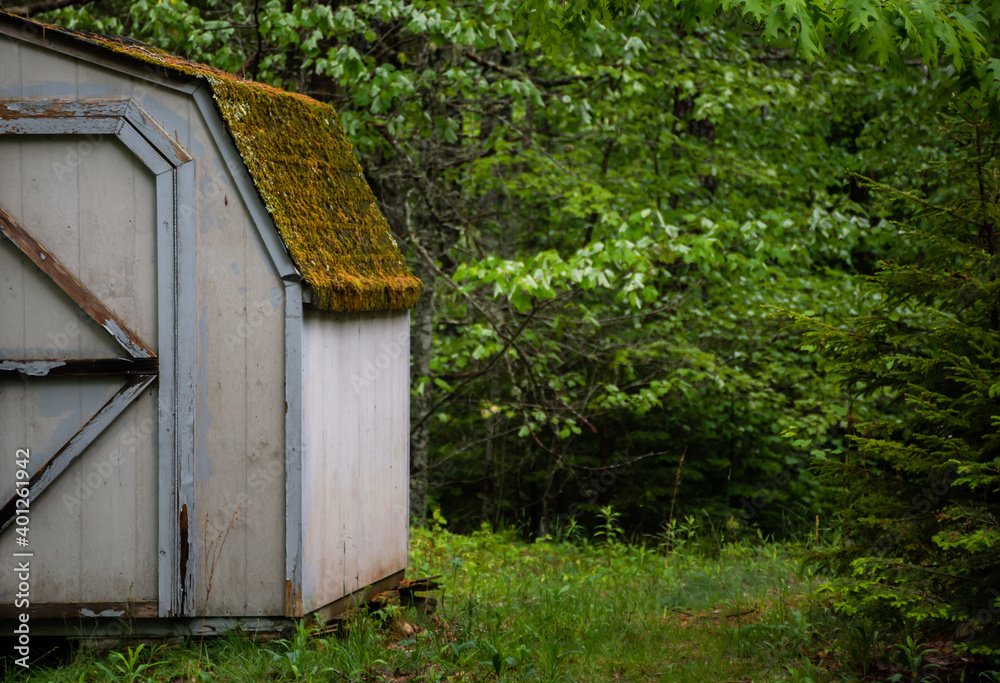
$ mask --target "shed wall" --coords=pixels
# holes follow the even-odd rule
[[[309,311],[304,315],[303,351],[304,415],[302,459],[303,495],[303,610],[312,611],[406,568],[408,552],[408,449],[409,333],[407,312],[349,315],[339,315]]]
[[[208,614],[284,615],[285,508],[284,503],[284,286],[274,270],[224,165],[219,162],[213,142],[205,138],[202,143],[212,159],[199,169],[199,202],[197,245],[197,468],[198,516],[195,531],[203,540],[196,613],[204,611],[205,588],[212,583]],[[217,555],[218,560],[213,573],[211,566]]]
[[[201,540],[196,610],[202,614],[210,575],[212,583],[208,614],[275,615],[284,614],[284,289],[208,129],[191,96],[108,68],[0,36],[0,99],[49,98],[132,98],[195,157],[196,193],[177,208],[196,214],[197,302],[195,325],[197,355],[195,444],[197,468],[197,507],[188,531]],[[100,152],[73,155],[72,142],[56,137],[24,155],[22,146],[40,143],[0,135],[0,205],[53,232],[37,236],[149,342],[156,340],[155,245],[149,223],[153,210],[152,200],[131,201],[125,188],[149,183],[143,169],[117,143],[99,144]],[[106,596],[115,600],[156,594],[156,434],[137,455],[100,478],[98,488],[108,495],[90,495],[77,522],[58,529],[69,517],[57,502],[50,521],[40,513],[32,518],[32,544],[46,549],[48,559],[38,558],[40,600],[77,601]],[[19,301],[0,296],[0,345],[27,349],[37,335],[65,329],[76,313],[43,285],[32,283]],[[124,453],[123,438],[156,420],[155,384],[82,456],[78,471],[65,473],[39,500],[39,512],[46,497],[57,501],[80,486],[103,459]],[[0,415],[19,428],[0,430],[0,444],[4,457],[37,429],[54,434],[55,428],[34,424],[15,406],[24,400],[23,390],[3,382],[0,387],[11,400],[0,406]],[[84,328],[66,341],[75,354],[123,355]],[[39,182],[54,162],[77,159],[76,184]],[[0,535],[0,601],[8,598],[11,528]],[[3,277],[18,278],[25,268],[7,244],[0,251]],[[99,400],[97,388],[73,388],[81,400]],[[99,236],[75,228],[88,222],[110,232]],[[143,228],[128,227],[128,211],[135,212]],[[140,501],[152,511],[152,519],[136,509]],[[0,468],[0,482],[10,482],[11,472]],[[101,289],[117,273],[119,286]],[[49,585],[42,581],[42,568],[53,577]],[[32,314],[18,318],[15,308]],[[233,524],[223,543],[220,535]],[[34,296],[40,304],[22,301]]]

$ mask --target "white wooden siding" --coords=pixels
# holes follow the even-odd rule
[[[304,318],[303,355],[304,408],[302,489],[303,549],[303,608],[307,613],[405,568],[408,550],[408,316],[406,312],[354,315],[307,312]]]
[[[284,285],[273,269],[227,171],[216,164],[203,164],[200,170],[197,244],[198,338],[196,443],[198,474],[197,503],[199,514],[194,530],[204,542],[199,584],[207,589],[209,577],[203,562],[217,552],[219,533],[227,530],[238,507],[242,512],[226,539],[213,574],[208,614],[279,615],[284,613]],[[204,589],[197,594],[196,612],[204,611]],[[203,142],[210,155],[216,152],[208,139]]]

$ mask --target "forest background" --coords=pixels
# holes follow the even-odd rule
[[[930,0],[829,0],[676,2],[368,0],[354,4],[308,0],[51,0],[11,10],[70,28],[127,36],[224,70],[334,104],[390,225],[425,288],[412,315],[411,509],[416,525],[432,518],[458,531],[503,525],[540,538],[614,517],[630,535],[670,533],[680,520],[700,515],[734,535],[747,528],[779,537],[822,527],[841,536],[840,548],[822,558],[841,568],[843,609],[887,609],[914,619],[964,623],[1000,650],[992,608],[998,607],[1000,524],[1000,289],[996,231],[1000,182],[997,146],[1000,5]]]
[[[411,509],[418,525],[432,516],[459,531],[506,524],[538,537],[594,522],[609,505],[629,533],[656,534],[688,515],[703,514],[733,530],[748,526],[779,535],[865,517],[849,511],[860,492],[845,473],[860,452],[862,476],[886,481],[894,466],[868,460],[858,425],[878,424],[906,442],[912,410],[904,383],[870,382],[895,367],[878,345],[851,349],[874,319],[906,326],[910,341],[935,329],[934,316],[903,301],[920,288],[911,280],[901,298],[867,277],[886,266],[924,268],[940,249],[928,232],[973,200],[979,211],[966,241],[993,257],[982,278],[995,284],[995,119],[1000,62],[992,58],[1000,9],[987,3],[833,1],[644,3],[382,0],[348,4],[293,0],[53,0],[12,10],[71,28],[127,36],[218,68],[333,103],[385,214],[424,290],[412,317]],[[985,431],[995,434],[999,385],[987,383]],[[932,485],[948,461],[940,459],[912,483]],[[970,164],[980,171],[967,197],[961,177]],[[880,370],[860,362],[882,355]],[[978,134],[962,137],[959,126],[972,125]],[[982,295],[997,308],[995,286]]]
[[[970,88],[968,73],[995,90],[988,49],[994,18],[971,3],[737,3],[660,3],[614,6],[390,0],[349,4],[272,0],[249,4],[212,0],[45,2],[20,10],[63,26],[131,37],[244,76],[309,95],[335,105],[380,203],[425,290],[412,317],[412,510],[418,524],[437,508],[460,530],[504,523],[541,536],[573,520],[586,525],[601,506],[613,505],[628,530],[649,533],[696,511],[777,532],[827,522],[842,503],[809,466],[814,458],[844,460],[853,424],[891,412],[891,396],[865,399],[831,379],[826,359],[789,324],[797,313],[837,326],[880,307],[879,294],[864,291],[855,275],[873,273],[880,258],[909,263],[921,258],[921,246],[900,235],[920,207],[872,191],[863,178],[928,198],[947,191],[939,166],[952,153],[939,113]],[[922,43],[900,21],[922,4],[928,28]]]

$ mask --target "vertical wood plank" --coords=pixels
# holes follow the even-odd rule
[[[5,36],[0,36],[0,97],[11,99],[22,99],[23,91],[21,79],[21,53],[20,44],[14,40]]]
[[[24,264],[27,259],[7,240],[0,238],[0,320],[11,322],[0,326],[0,352],[10,357],[27,349],[23,320],[25,308]],[[22,145],[20,141],[6,137],[0,137],[0,207],[4,207],[18,215],[22,214],[21,187],[21,167]],[[0,429],[0,444],[4,434]]]
[[[21,94],[26,97],[57,97],[65,99],[76,99],[78,95],[78,85],[75,61],[46,49],[25,43],[18,43],[21,56],[20,69],[22,87]]]
[[[178,576],[179,552],[179,538],[176,526],[177,514],[175,482],[176,425],[177,413],[175,409],[176,388],[175,361],[176,348],[174,331],[175,319],[175,237],[173,213],[168,209],[173,203],[173,173],[159,175],[156,180],[157,317],[160,378],[157,384],[158,397],[157,470],[157,582],[158,616],[162,618],[173,614]]]
[[[408,565],[410,511],[409,502],[409,482],[410,464],[409,460],[410,420],[409,402],[410,398],[410,312],[406,311],[393,314],[393,340],[399,345],[398,356],[394,365],[394,379],[392,388],[393,412],[393,437],[392,452],[394,489],[392,495],[392,525],[396,529],[398,546],[395,551],[394,562],[395,566],[401,569]]]
[[[198,419],[197,423],[199,534],[209,516],[208,544],[227,527],[237,506],[243,506],[240,519],[229,533],[212,577],[209,613],[260,611],[267,605],[284,612],[284,445],[282,437],[286,420],[285,315],[281,301],[285,287],[272,268],[266,250],[256,240],[250,214],[241,201],[226,168],[206,163],[200,170],[197,242],[198,323],[197,368]],[[202,561],[197,611],[203,610],[208,578]],[[258,594],[250,586],[267,580],[270,590]]]
[[[361,322],[357,316],[350,316],[345,327],[348,356],[337,368],[338,378],[336,400],[346,415],[342,425],[344,447],[341,452],[342,468],[340,472],[340,479],[343,495],[341,513],[345,531],[343,536],[345,552],[345,593],[357,590],[358,586],[360,544],[364,542],[359,533],[365,493],[362,487],[360,457],[364,443],[362,419],[364,413],[367,395],[370,391],[370,384],[364,385],[359,396],[352,396],[349,390],[349,375],[352,368],[362,367],[362,337]],[[351,409],[344,410],[349,404]]]
[[[199,364],[198,312],[197,230],[194,212],[177,211],[173,217],[175,234],[175,404],[175,468],[178,524],[187,523],[186,530],[181,527],[176,548],[187,561],[181,563],[175,587],[178,591],[171,606],[176,616],[194,616],[196,612],[196,585],[199,563],[201,515],[197,499],[197,442],[199,418],[197,411],[197,376]],[[190,162],[173,171],[176,197],[194,197],[196,192],[194,163]]]
[[[156,596],[156,575],[147,570],[156,557],[156,426],[151,389],[96,441],[80,460],[80,476],[94,491],[81,505],[82,532],[88,541],[81,546],[84,600],[152,598]],[[75,275],[155,353],[157,345],[155,319],[157,310],[156,275],[151,265],[154,261],[156,179],[138,159],[109,135],[102,140],[78,138],[76,148],[80,156],[77,234],[80,241],[80,265]],[[132,595],[120,596],[123,577],[129,577]],[[115,249],[95,249],[93,245],[115,244]],[[117,201],[108,203],[107,197],[114,195]]]
[[[248,390],[245,396],[247,456],[245,462],[247,503],[245,507],[244,522],[247,534],[245,615],[284,615],[284,536],[285,532],[284,485],[284,414],[281,409],[284,387],[272,379],[284,375],[284,356],[283,324],[285,313],[285,289],[269,271],[265,260],[254,257],[254,248],[250,244],[245,259],[249,311],[248,322],[272,323],[247,337],[247,362]],[[247,241],[255,239],[248,230]]]
[[[306,597],[308,607],[319,607],[405,568],[407,556],[408,502],[408,464],[405,459],[408,440],[408,317],[406,313],[335,315],[312,312],[306,317],[308,360],[305,394],[304,460],[307,468],[304,483],[307,488],[304,527],[309,593]]]
[[[385,492],[380,490],[380,483],[375,477],[375,473],[381,462],[376,433],[390,427],[386,424],[376,424],[377,413],[376,408],[380,388],[385,385],[386,368],[379,361],[379,317],[375,314],[358,315],[359,359],[365,367],[372,368],[373,380],[367,384],[361,397],[357,428],[359,441],[359,447],[356,457],[355,480],[352,487],[357,493],[355,508],[358,512],[355,535],[358,540],[357,564],[355,582],[355,590],[364,586],[363,582],[373,562],[379,561],[379,547],[383,530],[378,528],[376,508],[383,505]]]
[[[72,272],[78,272],[80,264],[80,242],[76,227],[79,221],[79,160],[74,145],[65,138],[33,138],[26,142],[21,165],[22,225]],[[83,593],[82,551],[83,523],[82,515],[66,516],[63,506],[50,504],[55,491],[37,501],[33,522],[34,541],[49,547],[74,549],[61,558],[56,571],[42,579],[36,587],[39,599],[61,601]],[[27,92],[34,94],[36,88],[48,88],[51,80],[63,81],[62,89],[71,96],[76,96],[75,68],[51,54],[25,46],[22,62],[22,81]],[[54,332],[71,331],[58,307],[42,307],[26,302],[37,314],[25,317],[25,334],[27,339],[44,338]],[[78,386],[66,389],[58,400],[66,402],[69,415],[84,415],[89,408],[87,398]],[[66,469],[59,482],[63,491],[82,490],[82,466],[78,459]],[[39,432],[40,422],[37,415],[28,419],[28,434]],[[93,326],[81,326],[80,336],[96,332]]]
[[[209,565],[209,574],[201,578],[203,588],[213,584],[208,607],[212,614],[239,613],[246,607],[247,550],[248,540],[246,518],[249,501],[247,495],[247,437],[248,349],[249,337],[260,332],[248,324],[246,266],[245,261],[246,218],[240,215],[230,217],[223,202],[215,201],[213,197],[202,197],[201,217],[205,224],[197,234],[198,248],[199,315],[198,328],[198,465],[208,470],[199,474],[199,499],[198,534]],[[242,509],[239,521],[229,529],[238,507]],[[204,602],[206,590],[200,590],[196,600]],[[214,572],[210,568],[217,555]]]

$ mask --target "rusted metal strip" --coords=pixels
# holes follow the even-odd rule
[[[108,308],[74,275],[37,241],[0,206],[0,232],[9,239],[39,268],[45,273],[96,322],[112,335],[132,358],[155,358],[155,353]]]
[[[17,375],[32,376],[88,376],[143,375],[156,374],[158,370],[158,358],[113,358],[107,359],[100,358],[96,359],[0,359],[0,377]]]
[[[114,420],[119,415],[156,379],[156,375],[142,375],[133,377],[53,456],[30,478],[28,499],[32,505],[38,497]],[[0,532],[7,528],[17,517],[17,502],[19,498],[16,493],[0,508]]]

